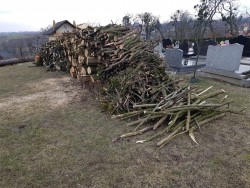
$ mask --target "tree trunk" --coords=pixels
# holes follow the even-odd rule
[[[0,67],[3,66],[8,65],[12,65],[14,64],[27,62],[35,60],[34,59],[34,57],[23,57],[21,58],[13,58],[4,60],[0,60]]]

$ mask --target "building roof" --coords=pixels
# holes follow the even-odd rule
[[[89,25],[86,23],[81,23],[83,24],[79,24],[76,26],[80,29],[86,29]]]
[[[74,28],[75,28],[77,27],[72,24],[67,20],[62,20],[64,21],[57,22],[54,27],[52,26],[48,31],[44,32],[44,35],[50,35],[56,32],[56,30],[62,26],[62,25],[66,23],[70,25]]]

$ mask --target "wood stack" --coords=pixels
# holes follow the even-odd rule
[[[134,131],[120,136],[119,139],[140,134],[163,127],[162,132],[158,133],[151,138],[146,139],[140,142],[149,141],[167,132],[170,134],[158,142],[156,146],[163,146],[171,139],[183,133],[189,133],[190,137],[195,141],[193,131],[202,125],[214,119],[221,117],[227,112],[232,112],[230,109],[221,109],[228,105],[231,101],[226,102],[214,103],[207,102],[207,99],[213,98],[225,92],[221,90],[205,95],[209,89],[198,92],[196,88],[184,87],[179,86],[179,78],[169,73],[165,73],[164,60],[152,51],[153,43],[141,39],[137,30],[132,30],[127,27],[115,25],[106,25],[108,26],[95,28],[91,27],[71,33],[66,33],[56,41],[48,43],[41,51],[45,67],[54,67],[59,70],[65,70],[61,67],[67,67],[72,77],[76,77],[83,83],[92,83],[95,85],[102,83],[102,89],[100,93],[101,108],[114,114],[120,114],[113,117],[119,117],[123,119],[131,119],[138,118],[134,121],[127,124],[130,125],[137,125]],[[155,122],[149,126],[147,122]]]
[[[68,68],[72,77],[77,77],[78,79],[82,76],[97,74],[99,76],[109,76],[125,68],[127,64],[139,62],[143,52],[151,53],[155,58],[157,57],[152,51],[152,43],[141,40],[137,30],[131,30],[130,28],[118,25],[106,25],[108,26],[95,28],[91,27],[70,33],[64,33],[62,37],[58,38],[58,40],[47,43],[46,47],[41,49],[45,64],[45,66],[50,68],[52,64],[59,64],[58,58],[61,58],[63,53],[66,56]],[[61,49],[61,52],[57,51]]]
[[[50,70],[68,70],[73,78],[75,77],[84,84],[86,82],[91,82],[93,83],[97,80],[106,80],[111,76],[119,74],[119,72],[131,66],[134,66],[143,60],[146,63],[154,59],[154,61],[158,61],[157,64],[162,64],[165,62],[152,52],[153,43],[142,40],[137,29],[132,30],[128,27],[112,24],[102,27],[88,27],[85,29],[75,31],[71,33],[65,33],[55,41],[48,42],[41,50],[40,54],[43,60],[43,64]]]
[[[45,44],[41,49],[39,53],[39,57],[40,56],[42,60],[42,64],[49,70],[59,70],[66,71],[68,68],[69,61],[68,63],[67,57],[64,51],[64,47],[63,46],[59,40],[54,40],[56,41],[50,41]],[[35,62],[35,64],[40,65],[40,58],[39,61]]]
[[[67,56],[69,64],[68,66],[70,67],[69,71],[72,77],[78,78],[78,80],[83,81],[85,82],[90,80],[94,81],[94,78],[90,75],[92,75],[96,72],[98,62],[95,51],[93,50],[97,50],[97,47],[93,46],[94,37],[93,33],[95,33],[94,28],[90,27],[80,31],[76,31],[73,33],[65,33],[61,39],[64,47],[65,53]]]
[[[109,25],[102,27],[88,27],[82,30],[78,30],[71,33],[65,33],[56,41],[49,42],[42,50],[42,54],[46,67],[50,67],[55,64],[55,68],[63,70],[61,67],[67,67],[72,77],[77,77],[81,82],[86,83],[90,82],[94,83],[98,80],[106,82],[105,91],[101,93],[105,96],[101,98],[103,107],[114,113],[128,111],[132,108],[133,104],[147,101],[150,98],[152,102],[156,102],[166,95],[175,90],[177,86],[177,82],[175,78],[171,77],[165,73],[164,64],[164,60],[153,52],[153,42],[142,40],[137,29],[131,29],[128,27],[117,25]],[[62,57],[68,59],[60,62],[67,62],[67,66],[64,64],[60,66],[58,57]],[[126,88],[120,90],[118,88]]]

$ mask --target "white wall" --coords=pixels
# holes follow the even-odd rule
[[[56,34],[56,35],[60,34],[59,35],[66,32],[72,32],[75,28],[70,25],[67,23],[64,24],[60,27],[57,29]]]
[[[53,35],[49,36],[49,41],[54,40],[56,40],[56,37],[61,35],[63,33],[68,32],[72,32],[75,28],[70,25],[71,24],[66,23],[64,24],[56,30],[56,31]]]

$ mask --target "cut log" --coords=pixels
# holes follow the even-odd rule
[[[89,75],[94,74],[95,74],[97,70],[96,67],[87,67],[87,72]]]
[[[11,65],[19,63],[25,63],[23,62],[33,61],[34,59],[34,57],[24,57],[20,58],[13,58],[4,60],[0,60],[0,67],[3,66],[7,65]]]
[[[98,63],[98,58],[94,57],[87,57],[86,60],[86,65],[97,65]]]
[[[84,56],[83,55],[79,55],[78,58],[78,62],[79,64],[83,64],[84,62]]]
[[[68,55],[68,59],[71,63],[72,61],[72,56],[70,55]]]
[[[78,74],[81,75],[87,75],[86,70],[84,67],[80,67],[78,70]]]
[[[72,66],[70,69],[70,73],[72,78],[76,78],[77,76],[77,75],[75,67]]]
[[[84,56],[87,57],[88,55],[88,48],[85,48],[84,51]]]
[[[73,60],[72,58],[72,66],[77,66],[78,65],[77,61],[78,60],[74,58]]]
[[[91,67],[87,67],[87,74],[91,75],[92,71],[91,72]]]

